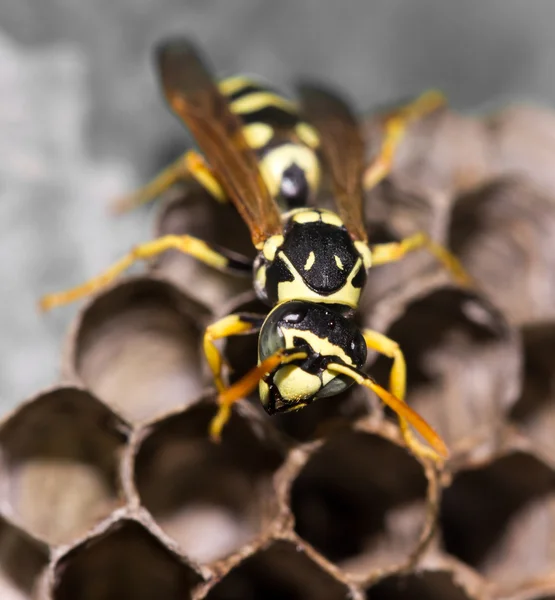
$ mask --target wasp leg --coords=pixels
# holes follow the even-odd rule
[[[220,352],[215,345],[216,340],[236,335],[245,335],[255,333],[259,331],[264,321],[264,317],[242,313],[229,315],[208,326],[205,332],[203,340],[204,352],[213,375],[215,384],[219,393],[223,392],[225,388],[223,383],[221,374],[223,363],[223,359]]]
[[[409,125],[444,105],[447,101],[441,92],[434,90],[429,90],[421,95],[412,102],[396,110],[387,117],[384,124],[384,132],[381,147],[377,156],[365,170],[363,177],[363,187],[368,191],[375,187],[378,183],[388,175],[391,169],[395,154],[404,136]]]
[[[118,199],[112,205],[113,213],[121,214],[153,200],[176,183],[191,177],[197,181],[209,194],[219,202],[224,203],[228,200],[226,195],[204,158],[195,151],[188,151],[165,169],[143,187],[131,194]]]
[[[216,251],[208,243],[188,235],[168,235],[137,246],[125,256],[101,274],[76,287],[65,291],[44,296],[39,303],[42,310],[49,310],[55,307],[69,303],[91,294],[111,283],[115,278],[137,261],[149,259],[171,249],[178,250],[195,258],[211,267],[244,275],[250,275],[252,271],[252,260],[224,251]]]
[[[285,350],[279,350],[263,361],[231,386],[221,392],[218,398],[219,409],[217,413],[210,423],[209,431],[211,439],[217,443],[221,437],[221,432],[231,415],[231,408],[236,402],[249,395],[256,387],[263,378],[271,373],[279,366],[295,360],[304,359],[307,357],[307,353],[302,351],[297,351],[292,353]]]
[[[403,427],[410,425],[415,428],[422,437],[430,444],[431,448],[427,448],[411,437],[409,449],[419,457],[426,456],[431,458],[437,463],[441,463],[449,454],[446,446],[439,434],[419,415],[404,402],[378,384],[366,374],[346,365],[337,363],[330,363],[327,368],[331,371],[351,377],[355,382],[368,388],[375,392],[382,402],[392,409],[397,414],[400,423],[405,423],[401,428],[406,442],[407,441]]]
[[[380,265],[400,260],[408,253],[422,248],[427,250],[438,259],[443,266],[448,270],[458,284],[467,287],[471,287],[475,284],[460,262],[448,249],[430,239],[428,235],[421,231],[398,242],[387,243],[374,245],[370,247],[372,258],[372,265]]]
[[[406,385],[406,362],[402,351],[397,343],[381,333],[371,330],[364,330],[362,333],[368,348],[375,350],[393,360],[393,364],[390,372],[389,389],[392,394],[401,401],[405,403]],[[420,443],[414,436],[406,419],[398,415],[399,421],[399,426],[404,440],[408,448],[417,456],[424,456],[436,460],[437,454],[428,447]]]

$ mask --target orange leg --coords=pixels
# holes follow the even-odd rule
[[[427,441],[431,448],[424,447],[411,436],[408,439],[408,447],[419,457],[425,456],[431,458],[439,465],[449,454],[446,445],[437,432],[419,415],[404,402],[380,386],[367,375],[347,365],[333,363],[328,365],[328,370],[351,377],[357,383],[366,387],[376,393],[380,400],[394,411],[398,416],[404,438],[407,442],[406,429],[410,424]]]
[[[232,405],[252,393],[262,379],[273,371],[279,366],[295,360],[303,359],[307,357],[307,353],[301,351],[292,353],[285,350],[279,350],[255,367],[239,380],[219,394],[218,398],[219,408],[217,413],[210,423],[210,436],[212,440],[216,442],[221,439],[221,433],[223,428],[230,418]]]

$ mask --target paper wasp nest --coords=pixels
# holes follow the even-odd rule
[[[390,334],[405,351],[408,368],[408,401],[440,431],[453,453],[442,474],[406,453],[394,422],[365,391],[354,388],[337,399],[320,400],[301,412],[274,418],[265,417],[255,399],[239,404],[218,446],[208,440],[207,429],[216,401],[199,345],[205,324],[229,310],[258,308],[247,282],[234,283],[178,255],[166,255],[143,276],[125,279],[86,302],[67,339],[61,385],[38,394],[5,418],[0,429],[0,597],[5,600],[243,599],[358,600],[553,600],[555,596],[555,337],[555,145],[555,115],[530,108],[514,108],[489,118],[468,118],[443,110],[414,127],[403,145],[391,177],[367,198],[368,225],[376,240],[400,238],[421,228],[453,247],[479,285],[476,291],[459,290],[424,252],[371,272],[359,322]],[[248,239],[243,229],[231,227],[229,208],[203,202],[194,191],[176,190],[162,203],[158,232],[189,232],[242,251]],[[255,337],[230,339],[225,349],[235,377],[247,370],[256,358]],[[379,382],[387,383],[389,360],[371,355],[368,366]],[[378,120],[368,122],[369,142],[379,138]]]

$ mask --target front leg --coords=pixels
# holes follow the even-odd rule
[[[223,428],[230,418],[232,406],[238,401],[247,396],[254,390],[261,380],[269,376],[281,365],[298,360],[303,360],[307,358],[307,352],[295,349],[289,350],[282,349],[277,351],[248,372],[240,379],[229,387],[222,390],[218,397],[218,410],[211,422],[209,428],[210,437],[214,442],[218,442],[221,438],[221,433]]]
[[[252,272],[252,260],[224,250],[219,251],[214,249],[211,245],[197,238],[187,235],[167,235],[138,246],[100,275],[89,280],[81,285],[65,291],[44,296],[40,302],[41,310],[48,310],[72,302],[93,293],[109,284],[136,261],[150,259],[170,249],[174,249],[189,255],[206,264],[217,269],[250,276]]]
[[[215,385],[220,394],[225,388],[221,373],[223,364],[223,360],[221,354],[215,344],[216,340],[238,335],[245,335],[259,332],[262,326],[265,317],[261,315],[253,315],[245,313],[240,313],[227,316],[208,326],[205,332],[203,342],[204,351],[208,364],[213,374]]]

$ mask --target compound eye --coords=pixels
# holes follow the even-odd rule
[[[289,302],[277,307],[271,312],[265,320],[259,335],[259,354],[260,360],[264,360],[277,351],[286,347],[286,345],[283,333],[283,329],[301,322],[305,319],[307,312],[306,306],[301,302]]]
[[[320,390],[317,394],[315,398],[322,398],[336,395],[344,391],[353,385],[354,381],[350,378],[348,378],[342,375],[338,375],[331,380],[324,386]]]
[[[363,336],[357,332],[357,335],[351,340],[350,344],[350,348],[354,362],[359,367],[363,366],[366,360],[367,356],[367,346]]]

